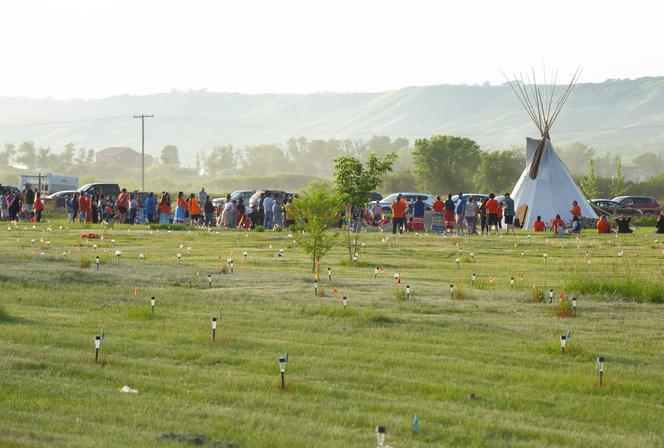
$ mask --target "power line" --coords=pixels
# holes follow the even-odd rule
[[[59,121],[45,122],[27,123],[5,124],[0,124],[0,128],[23,127],[42,126],[62,124],[68,124],[88,122],[101,121],[110,120],[125,119],[128,117],[125,115],[121,116],[114,116],[86,119],[71,120]]]

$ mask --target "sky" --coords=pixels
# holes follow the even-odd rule
[[[555,2],[511,0],[464,1],[372,0],[297,1],[281,0],[154,1],[150,0],[23,0],[0,2],[0,95],[39,98],[100,98],[121,94],[145,94],[182,90],[253,93],[288,93],[384,91],[413,85],[503,83],[505,73],[556,68],[560,79],[567,79],[579,65],[584,69],[580,82],[598,82],[608,79],[664,75],[664,58],[659,57],[664,36],[661,20],[664,10],[663,2],[636,0],[625,1],[565,0]]]

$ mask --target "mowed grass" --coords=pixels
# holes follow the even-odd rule
[[[310,261],[297,247],[298,235],[276,232],[148,230],[144,227],[106,229],[52,223],[0,229],[0,446],[88,447],[93,446],[182,446],[253,447],[374,446],[376,425],[387,426],[387,443],[395,447],[442,446],[663,446],[664,438],[664,306],[647,299],[664,287],[664,254],[657,236],[645,231],[620,238],[585,233],[580,239],[559,239],[549,235],[445,238],[429,235],[362,234],[359,266],[349,265],[341,240],[321,267],[321,298],[314,295]],[[577,312],[572,318],[555,317],[559,293],[579,298]],[[289,350],[285,391],[281,391],[277,356]],[[598,387],[596,356],[605,356],[605,387]],[[94,336],[104,331],[99,364],[94,364]],[[560,353],[559,338],[569,330],[573,334],[565,355]],[[211,341],[211,318],[220,317],[216,344]],[[532,302],[532,287],[544,290],[544,303]],[[408,284],[412,290],[410,301],[394,291]],[[82,240],[80,233],[102,233],[103,240]],[[234,259],[234,274],[223,273],[228,256]],[[604,288],[622,279],[629,281],[629,288]],[[138,395],[119,392],[124,384],[139,390]],[[419,433],[412,432],[413,415],[419,416]],[[150,312],[149,297],[157,297],[155,313]],[[393,273],[399,273],[402,286],[394,286]],[[548,290],[554,289],[554,304],[548,304]],[[374,280],[374,266],[385,268]],[[327,280],[327,266],[332,268],[332,283]],[[94,256],[100,256],[100,269],[95,269]],[[93,262],[81,269],[81,259]],[[214,275],[211,289],[206,275]],[[344,310],[341,296],[349,297]],[[122,250],[119,263],[114,250]]]

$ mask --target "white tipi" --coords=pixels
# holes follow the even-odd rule
[[[534,76],[532,82],[525,83],[522,77],[509,83],[522,104],[541,133],[541,139],[527,139],[526,167],[512,191],[512,197],[523,228],[531,228],[538,215],[548,224],[558,213],[568,223],[572,217],[571,212],[573,201],[578,201],[583,217],[598,219],[596,214],[562,162],[556,154],[550,141],[549,132],[571,92],[580,74],[578,69],[571,81],[559,96],[555,95],[555,81],[550,85],[545,84],[541,87],[536,84]]]

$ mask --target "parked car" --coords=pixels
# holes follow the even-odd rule
[[[256,190],[238,190],[231,193],[231,200],[235,200],[239,202],[239,199],[242,198],[244,202],[246,209],[246,214],[251,214],[251,210],[250,201],[251,197],[256,193]],[[224,204],[226,199],[224,196],[219,198],[215,198],[211,200],[215,208],[220,206]]]
[[[120,194],[121,190],[118,184],[102,183],[90,183],[78,188],[77,192],[81,193],[82,192],[88,194],[99,194],[99,192],[103,193],[104,197],[109,195],[115,198]]]
[[[592,199],[588,201],[592,204],[594,210],[600,214],[608,216],[613,215],[637,216],[641,216],[644,214],[641,210],[634,208],[624,207],[617,202],[611,200],[605,199]]]
[[[470,197],[474,197],[476,202],[479,203],[486,201],[490,197],[486,194],[470,193],[463,193],[464,198],[469,201]],[[452,196],[452,199],[455,203],[458,199],[458,194]],[[500,203],[503,199],[504,201],[504,196],[497,196],[496,198]],[[442,196],[441,196],[441,197],[443,201],[447,198]],[[501,199],[498,198],[503,198]]]
[[[73,194],[78,192],[75,190],[63,190],[65,191],[60,191],[47,196],[44,198],[44,202],[45,206],[50,210],[55,210],[64,209],[66,200],[68,195]]]
[[[643,196],[620,196],[612,199],[623,207],[641,210],[644,215],[659,215],[661,212],[661,207],[657,200],[651,197]]]
[[[423,197],[425,204],[427,208],[431,208],[434,202],[434,198],[431,194],[423,193],[419,193],[405,192],[403,193],[394,193],[389,195],[378,202],[382,209],[384,213],[391,214],[391,205],[396,199],[399,194],[404,198],[409,207],[416,201],[418,197]]]

